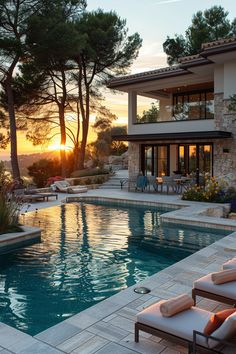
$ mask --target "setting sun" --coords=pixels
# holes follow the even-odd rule
[[[72,147],[63,145],[64,144],[55,144],[48,146],[48,150],[55,151],[60,150],[71,151],[72,149]]]

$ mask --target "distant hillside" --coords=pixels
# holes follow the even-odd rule
[[[32,154],[27,154],[19,155],[18,157],[19,165],[22,177],[23,176],[28,176],[28,172],[27,167],[31,165],[38,160],[46,158],[47,159],[54,159],[59,157],[59,153],[58,153],[54,151],[48,151],[48,152]],[[10,161],[4,161],[5,166],[8,171],[11,171],[11,165]]]

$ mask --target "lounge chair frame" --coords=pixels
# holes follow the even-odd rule
[[[206,298],[223,303],[231,305],[236,306],[236,300],[231,298],[230,298],[220,295],[213,293],[212,293],[202,290],[194,288],[192,290],[192,297],[194,301],[194,305],[196,305],[196,296],[198,296]]]
[[[208,336],[202,333],[197,331],[193,331],[193,341],[190,341],[174,335],[167,332],[162,331],[153,327],[143,324],[139,322],[135,322],[135,342],[138,343],[139,341],[139,332],[140,330],[145,332],[170,341],[175,342],[181,345],[186,346],[187,343],[188,349],[188,354],[197,354],[197,349],[199,352],[199,350],[203,353],[215,353],[220,354],[222,349],[222,345],[225,346],[231,346],[235,347],[235,343],[230,342],[223,340],[221,340],[217,338],[212,336]],[[206,338],[207,339],[213,339],[219,342],[220,346],[221,345],[220,349],[216,349],[212,348],[212,349],[204,347],[198,344],[197,343],[197,336],[200,335]]]

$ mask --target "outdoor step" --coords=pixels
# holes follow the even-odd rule
[[[116,185],[104,185],[100,186],[100,189],[120,189],[120,186]]]

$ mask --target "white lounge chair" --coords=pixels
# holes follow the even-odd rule
[[[225,270],[230,269],[235,269],[236,267],[236,258],[233,258],[224,263],[222,267],[224,271]]]
[[[236,313],[228,317],[225,327],[221,328],[223,325],[210,336],[203,334],[204,329],[213,314],[212,312],[201,309],[194,306],[171,317],[163,317],[160,311],[160,306],[161,302],[158,302],[141,311],[137,316],[137,321],[135,324],[135,342],[139,342],[139,331],[143,331],[148,333],[171,341],[175,341],[183,345],[188,345],[189,353],[196,353],[196,349],[203,349],[212,353],[212,348],[217,349],[218,350],[219,342],[221,346],[220,351],[216,351],[214,352],[223,353],[226,351],[222,350],[222,344],[225,346],[233,346],[235,350],[235,344],[232,341],[226,342],[225,338],[230,338],[233,331],[235,334],[236,326]],[[236,351],[230,352],[235,353]]]
[[[224,303],[232,305],[236,305],[236,281],[232,281],[218,285],[215,285],[212,280],[212,274],[209,274],[205,276],[201,278],[200,278],[193,283],[192,296],[193,300],[196,305],[196,296],[199,296]]]
[[[86,186],[79,185],[75,186],[71,186],[69,182],[65,180],[61,180],[63,181],[56,181],[54,184],[59,191],[61,192],[73,194],[80,193],[84,193],[88,190]]]

